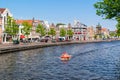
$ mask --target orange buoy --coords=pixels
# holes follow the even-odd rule
[[[67,54],[69,53],[63,52],[60,58],[62,59],[60,60],[70,60],[71,56],[72,55]]]

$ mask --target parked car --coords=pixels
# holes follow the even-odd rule
[[[38,42],[39,40],[39,38],[28,38],[28,42]]]
[[[65,41],[65,37],[60,37],[56,40],[59,42],[61,42]]]
[[[41,37],[40,42],[47,42],[52,39],[51,38],[50,36],[46,36],[42,38]]]
[[[48,42],[48,39],[47,38],[44,38],[40,39],[40,42]]]

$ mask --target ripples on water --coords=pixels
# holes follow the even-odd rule
[[[61,46],[57,46],[44,48],[18,52],[7,54],[1,54],[0,57],[0,80],[120,80],[120,41],[115,41],[113,42],[106,42],[96,43],[78,44],[67,45]],[[62,62],[59,58],[59,57],[63,51],[69,52],[68,53],[73,56],[72,57],[70,61],[66,62]]]

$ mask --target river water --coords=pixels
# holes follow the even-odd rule
[[[17,52],[4,54],[0,54],[0,80],[120,80],[120,41],[114,41],[112,42],[107,42],[93,43],[75,44],[58,46],[43,48],[31,50]],[[65,51],[71,55],[72,55],[72,58],[68,61],[65,62],[60,60],[60,58],[59,58],[64,51]]]

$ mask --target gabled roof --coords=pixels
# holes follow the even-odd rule
[[[16,24],[17,24],[21,25],[23,22],[27,22],[31,25],[33,25],[33,23],[40,23],[40,20],[33,20],[35,21],[31,20],[15,20]]]
[[[32,25],[33,20],[16,20],[17,25],[18,24],[22,24],[23,22],[27,22]]]
[[[0,8],[0,13],[3,13],[6,9],[7,8]]]

